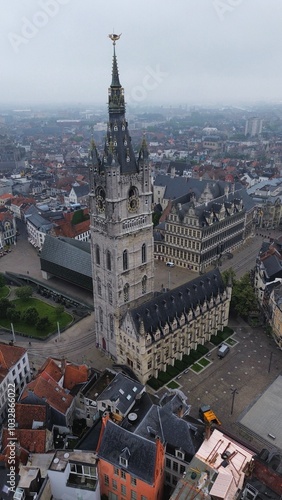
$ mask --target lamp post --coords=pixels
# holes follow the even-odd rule
[[[232,396],[231,412],[231,416],[233,413],[234,405],[235,395],[239,393],[238,392],[236,388],[231,390]]]

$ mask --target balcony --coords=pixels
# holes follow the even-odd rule
[[[68,478],[66,486],[69,487],[82,489],[95,491],[97,486],[97,478],[86,476],[81,474],[71,473],[70,474]]]

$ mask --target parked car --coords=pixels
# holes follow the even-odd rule
[[[169,261],[165,264],[169,267],[174,267],[175,266],[174,262]]]

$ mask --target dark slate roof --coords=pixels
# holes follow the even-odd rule
[[[190,424],[185,420],[177,415],[178,409],[184,412],[189,412],[190,408],[186,403],[186,397],[178,391],[165,395],[167,399],[160,402],[160,406],[156,405],[153,405],[135,431],[135,433],[149,439],[154,439],[158,435],[162,441],[178,449],[182,449],[186,453],[193,456],[196,452],[192,437],[193,430],[191,432]]]
[[[120,468],[119,458],[124,452],[128,450],[128,465],[127,470],[132,476],[140,479],[149,484],[153,484],[154,480],[156,457],[156,444],[144,438],[132,433],[108,420],[106,426],[98,453],[98,458],[101,458],[115,466]]]
[[[282,277],[282,262],[276,255],[272,255],[263,260],[263,264],[268,277],[273,279],[276,277]]]
[[[126,415],[134,403],[137,395],[139,395],[144,390],[144,386],[135,380],[133,380],[121,373],[118,373],[110,383],[101,394],[97,397],[97,401],[103,401],[108,400],[113,401],[117,401],[117,407],[122,415]]]
[[[28,221],[36,227],[37,229],[43,231],[41,232],[46,232],[52,228],[54,224],[51,222],[42,217],[41,216],[41,215],[34,213],[28,217]]]
[[[156,186],[166,187],[164,198],[174,200],[190,193],[194,193],[197,200],[208,185],[208,187],[214,199],[224,195],[224,191],[226,186],[230,186],[229,182],[222,181],[202,180],[191,178],[175,177],[173,178],[169,176],[165,175],[157,175],[155,179],[154,184]],[[235,190],[241,188],[241,184],[236,182],[235,186]]]
[[[43,247],[40,256],[41,270],[44,271],[89,290],[92,290],[92,279],[91,256],[90,243],[68,238],[57,238],[47,235],[46,235]]]
[[[72,189],[74,190],[77,197],[78,198],[85,196],[89,194],[89,186],[88,184],[84,184],[86,185],[75,186],[74,185]]]
[[[203,304],[206,299],[210,300],[212,296],[216,297],[219,293],[223,293],[225,288],[219,269],[215,269],[180,286],[158,296],[129,311],[135,325],[137,331],[139,331],[140,321],[144,322],[145,332],[155,332],[159,327],[161,330],[168,320],[172,322],[175,317],[180,318],[182,314],[186,315],[190,309],[194,310],[199,304]]]

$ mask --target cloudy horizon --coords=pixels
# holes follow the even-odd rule
[[[180,0],[155,0],[153,5],[146,0],[136,5],[128,0],[113,1],[91,0],[15,0],[3,7],[0,22],[2,36],[0,50],[2,66],[1,105],[12,103],[27,106],[35,104],[105,104],[107,100],[107,89],[111,81],[112,47],[108,34],[114,31],[122,34],[116,48],[121,83],[125,89],[125,98],[128,103],[139,106],[152,104],[175,105],[211,104],[216,103],[228,104],[281,101],[281,83],[282,71],[280,59],[282,8],[277,0]]]

